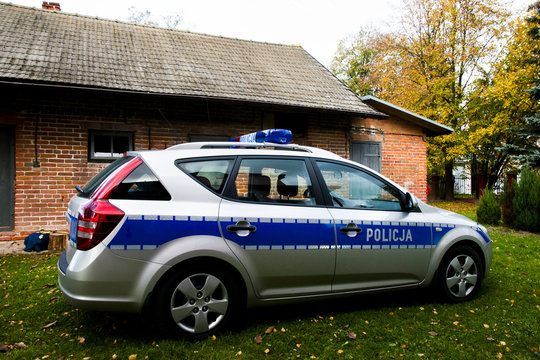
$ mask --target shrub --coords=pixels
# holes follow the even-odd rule
[[[499,203],[495,197],[493,191],[489,189],[485,189],[483,194],[480,200],[479,205],[477,209],[477,216],[478,222],[485,224],[497,225],[501,218],[501,211]]]
[[[521,173],[521,179],[515,187],[514,192],[513,206],[514,220],[513,224],[515,228],[528,231],[536,232],[540,231],[540,175],[526,166]]]
[[[514,192],[515,180],[511,187],[507,179],[504,183],[503,193],[500,200],[502,213],[502,220],[507,226],[512,227],[513,225],[513,204]]]

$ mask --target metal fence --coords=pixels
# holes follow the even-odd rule
[[[473,183],[473,178],[466,176],[462,176],[458,177],[454,177],[454,197],[470,198],[477,197],[476,188]],[[504,186],[504,178],[499,178],[493,188],[494,193],[498,195],[502,194]],[[439,194],[445,194],[445,190],[446,186],[444,179],[445,178],[441,178],[439,184]]]

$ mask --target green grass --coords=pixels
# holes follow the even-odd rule
[[[494,259],[491,272],[485,280],[479,297],[470,302],[454,305],[441,303],[427,291],[409,291],[360,296],[338,300],[246,311],[245,319],[237,328],[200,342],[192,342],[160,336],[142,322],[137,315],[90,312],[74,309],[63,298],[56,284],[56,263],[59,254],[10,255],[0,258],[0,345],[10,346],[23,341],[27,349],[14,348],[0,357],[8,359],[109,359],[113,358],[124,359],[136,354],[136,359],[190,359],[292,359],[372,359],[376,358],[409,359],[538,359],[540,342],[540,303],[538,298],[540,238],[534,234],[512,232],[502,227],[490,228],[493,241]],[[467,214],[472,210],[465,206],[460,212]],[[258,334],[263,338],[259,344],[254,339]]]

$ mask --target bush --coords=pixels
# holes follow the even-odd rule
[[[480,200],[479,205],[477,209],[477,216],[478,222],[485,224],[498,225],[501,218],[501,209],[499,203],[496,198],[492,190],[486,188]]]
[[[513,225],[513,218],[514,220],[513,209],[514,187],[516,185],[515,180],[511,187],[507,179],[504,183],[503,193],[500,201],[501,205],[502,213],[502,220],[507,226],[512,227]]]
[[[521,173],[521,179],[515,187],[514,192],[513,207],[514,221],[513,223],[515,228],[528,231],[536,232],[540,231],[540,175],[526,166]]]

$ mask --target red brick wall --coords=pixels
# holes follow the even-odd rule
[[[0,109],[0,123],[14,124],[16,136],[15,143],[16,171],[15,188],[15,229],[11,232],[0,232],[0,240],[22,239],[29,233],[40,229],[53,230],[66,230],[65,213],[69,199],[75,194],[74,185],[82,185],[108,164],[88,162],[88,130],[104,130],[133,131],[135,150],[147,150],[150,143],[152,149],[162,149],[188,140],[190,134],[235,136],[270,127],[275,109],[263,106],[218,102],[201,100],[163,99],[131,95],[119,95],[90,92],[49,90],[45,91],[26,88],[10,92],[6,107]],[[426,160],[426,148],[419,129],[398,120],[360,120],[353,120],[352,124],[372,124],[386,133],[382,138],[383,160],[382,168],[384,174],[401,184],[406,186],[421,199],[425,199]],[[347,116],[333,113],[302,113],[308,125],[304,135],[293,138],[296,143],[324,148],[345,157],[349,156],[350,137],[355,138],[349,131],[351,120]],[[34,167],[36,119],[38,136],[37,145],[39,167]],[[399,133],[410,133],[415,135],[396,135]]]
[[[427,167],[426,138],[421,128],[409,122],[391,116],[390,118],[381,120],[367,119],[354,119],[352,122],[353,131],[351,136],[352,140],[372,141],[381,143],[382,157],[382,162],[381,173],[405,188],[423,201],[427,200],[426,186],[427,174]]]

